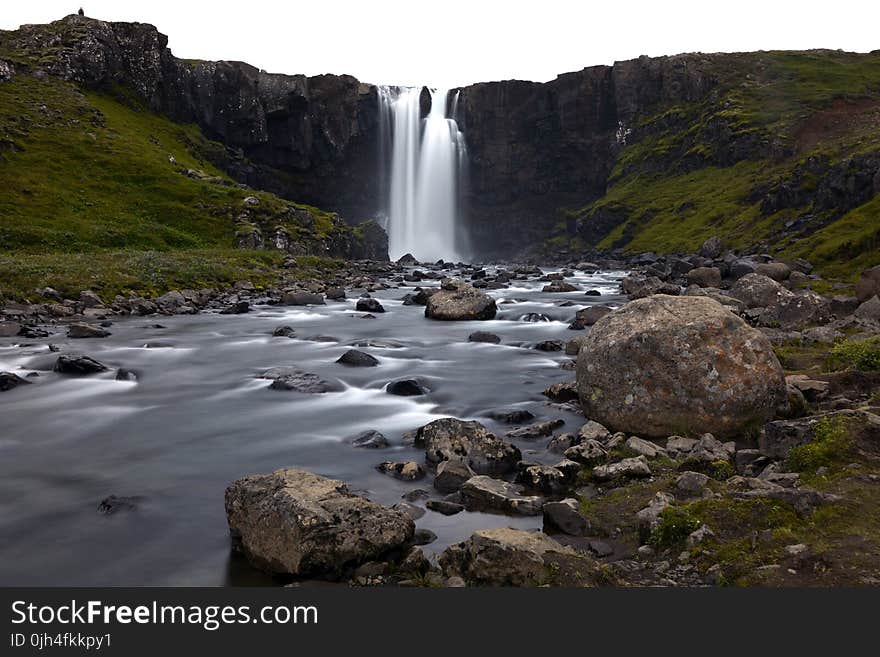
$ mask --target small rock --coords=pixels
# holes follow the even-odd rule
[[[350,438],[351,445],[358,448],[375,449],[383,449],[389,447],[390,443],[383,434],[375,430],[366,430]]]
[[[422,387],[417,380],[409,379],[405,379],[389,383],[386,388],[386,392],[389,394],[401,396],[418,396],[426,394],[427,390]]]
[[[361,312],[376,313],[384,313],[385,310],[381,303],[376,299],[370,297],[357,299],[356,310]]]
[[[587,533],[590,528],[589,521],[579,512],[579,502],[573,498],[567,498],[557,502],[546,502],[542,508],[545,531],[554,529],[573,536],[581,536]]]
[[[122,496],[110,495],[102,500],[98,507],[99,513],[106,515],[112,515],[118,512],[129,512],[136,511],[143,498],[138,496]]]
[[[424,469],[418,464],[414,462],[383,462],[375,467],[378,471],[404,481],[417,481],[425,476]]]
[[[468,338],[468,342],[475,342],[497,344],[501,343],[501,338],[496,334],[484,331],[477,331],[470,334]]]
[[[620,477],[635,478],[649,477],[652,473],[647,461],[643,455],[635,458],[627,458],[615,463],[593,467],[592,475],[599,480],[612,480]],[[570,458],[566,452],[566,458]]]
[[[666,450],[652,442],[644,440],[635,436],[631,436],[625,443],[626,447],[638,454],[651,458],[666,455]]]
[[[680,490],[684,492],[696,495],[702,493],[709,481],[709,477],[702,473],[691,471],[684,471],[676,480],[676,487]]]
[[[67,336],[71,338],[101,338],[111,336],[110,332],[98,326],[81,323],[76,323],[69,326]]]
[[[75,376],[85,376],[109,370],[106,366],[90,357],[81,355],[61,355],[57,360],[54,366],[54,371],[63,374]]]
[[[462,461],[456,460],[440,461],[437,467],[437,471],[433,483],[434,488],[443,493],[452,493],[458,491],[464,483],[476,474],[467,464]]]
[[[428,500],[425,507],[440,514],[449,516],[457,514],[465,510],[464,505],[443,500]]]
[[[483,475],[479,475],[472,478],[463,484],[460,491],[465,507],[472,511],[493,511],[518,515],[540,515],[543,502],[543,498],[535,496],[526,496],[522,494],[522,487]]]
[[[350,349],[344,353],[336,362],[345,365],[357,367],[374,367],[379,365],[379,360],[371,355],[356,349]]]
[[[531,440],[552,435],[553,431],[564,425],[565,421],[561,419],[554,419],[548,421],[527,426],[507,432],[507,437],[512,439]]]
[[[289,326],[286,325],[275,328],[272,334],[274,337],[278,337],[295,338],[296,334],[295,330]]]

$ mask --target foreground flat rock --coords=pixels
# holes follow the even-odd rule
[[[505,528],[476,531],[467,541],[449,547],[439,556],[439,563],[446,576],[460,576],[468,585],[511,586],[593,586],[602,581],[601,575],[593,559],[564,546],[542,533]]]
[[[776,408],[786,400],[786,386],[782,369],[767,338],[716,302],[706,297],[657,295],[632,302],[599,320],[587,336],[578,358],[577,371],[578,390],[585,415],[610,429],[650,437],[663,437],[684,432],[698,434],[709,432],[721,437],[736,436],[760,426],[775,415]]]
[[[301,576],[339,576],[345,569],[376,558],[403,545],[413,537],[414,523],[408,515],[352,494],[343,482],[327,478],[303,470],[283,469],[269,474],[248,476],[233,482],[225,491],[225,505],[228,522],[235,548],[243,552],[252,564],[268,573]]]
[[[443,281],[440,290],[428,298],[426,304],[425,316],[432,319],[450,321],[477,320],[489,320],[495,317],[497,310],[495,300],[487,294],[480,292],[470,285],[462,281],[448,279]]]

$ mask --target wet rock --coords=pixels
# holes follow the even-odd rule
[[[555,383],[541,393],[552,401],[562,403],[570,401],[574,401],[578,399],[577,386],[575,382],[567,383]]]
[[[640,456],[633,458],[627,458],[618,462],[594,467],[592,473],[594,478],[601,481],[606,481],[621,478],[642,478],[651,476],[652,472],[644,456]],[[571,457],[566,453],[567,459]]]
[[[567,498],[560,501],[545,503],[542,508],[544,528],[546,532],[555,530],[573,536],[584,536],[590,529],[590,525],[587,519],[580,513],[578,500],[571,498]]]
[[[687,427],[692,431],[710,431],[723,436],[736,435],[771,418],[787,395],[782,369],[767,338],[713,300],[703,297],[675,297],[657,295],[631,303],[602,319],[590,332],[578,358],[577,377],[580,397],[585,415],[614,430],[661,438]]]
[[[354,349],[350,349],[343,354],[336,362],[345,365],[359,367],[373,367],[379,365],[379,361],[371,355],[359,350]]]
[[[404,379],[389,383],[386,388],[386,393],[399,396],[418,396],[426,394],[428,391],[417,381],[413,379]]]
[[[139,376],[138,372],[129,369],[123,368],[119,368],[116,373],[115,380],[120,381],[124,381],[135,382],[138,380]]]
[[[269,387],[274,390],[287,390],[310,394],[321,394],[329,392],[339,392],[344,388],[339,382],[324,380],[314,373],[306,372],[294,367],[275,367],[263,373],[260,378],[273,380]]]
[[[564,350],[564,345],[562,341],[556,340],[548,340],[537,343],[533,348],[536,350],[548,352],[555,352]]]
[[[555,419],[527,426],[507,432],[507,437],[512,439],[527,440],[532,440],[550,436],[557,429],[565,424],[565,421],[561,419]]]
[[[422,508],[407,502],[401,502],[392,506],[391,508],[407,515],[413,520],[417,520],[425,515],[425,510]]]
[[[467,541],[447,548],[439,557],[439,563],[446,576],[458,575],[469,585],[484,586],[510,586],[525,587],[549,585],[578,586],[591,586],[602,580],[594,561],[589,557],[562,545],[541,533],[505,528],[476,531]]]
[[[456,460],[450,460],[446,461],[442,461],[438,464],[436,474],[433,483],[434,488],[440,492],[445,494],[457,492],[465,482],[475,476],[476,474],[465,462]]]
[[[414,522],[409,516],[352,494],[342,482],[319,476],[303,470],[287,469],[268,474],[250,476],[235,481],[226,489],[225,504],[228,522],[235,548],[243,552],[253,565],[270,573],[304,576],[338,576],[347,568],[367,562],[408,543],[414,534]]]
[[[689,271],[686,276],[688,283],[704,287],[713,287],[718,288],[721,284],[722,278],[720,269],[716,267],[698,267]]]
[[[551,322],[551,318],[546,315],[539,313],[527,313],[520,317],[520,321],[528,323]]]
[[[407,253],[399,258],[395,263],[402,266],[415,266],[419,264],[418,260],[411,254]]]
[[[426,500],[430,497],[430,493],[426,490],[417,488],[406,493],[402,495],[402,499],[408,502],[415,502],[419,501]]]
[[[326,299],[334,300],[335,301],[342,300],[346,298],[346,293],[343,288],[335,287],[331,287],[326,290],[325,295]]]
[[[14,374],[15,373],[4,371],[0,371],[0,392],[3,392],[11,390],[21,385],[29,385],[31,382]]]
[[[470,334],[468,338],[468,342],[475,342],[497,344],[501,343],[501,338],[496,334],[489,332],[481,331],[477,331]]]
[[[98,326],[82,323],[70,324],[68,331],[67,336],[71,338],[102,338],[110,336],[110,332]]]
[[[281,300],[282,305],[298,306],[317,305],[325,305],[324,295],[316,293],[297,291],[291,291],[283,293]]]
[[[385,310],[381,303],[376,299],[370,297],[366,298],[361,297],[356,304],[356,310],[361,312],[378,313],[384,313]]]
[[[428,509],[446,516],[455,515],[465,510],[464,505],[444,500],[428,500],[425,505]]]
[[[350,439],[352,446],[357,448],[374,449],[383,449],[390,446],[388,439],[381,433],[375,430],[366,430],[357,434]]]
[[[377,470],[382,473],[404,481],[415,481],[423,478],[425,475],[424,469],[418,464],[414,462],[390,462],[386,461],[381,463],[376,466]]]
[[[709,477],[702,473],[690,471],[685,471],[676,478],[676,488],[681,491],[688,494],[695,495],[701,494],[706,487],[709,481]]]
[[[244,314],[250,312],[250,306],[249,302],[241,300],[242,301],[237,301],[231,304],[222,310],[221,309],[221,314]]]
[[[561,280],[556,280],[542,288],[542,292],[547,293],[565,293],[578,291],[580,288]]]
[[[569,433],[564,433],[554,437],[548,444],[547,447],[548,452],[561,454],[570,448],[580,443],[580,441],[575,434]]]
[[[136,511],[143,500],[141,496],[124,496],[110,495],[102,500],[98,506],[99,513],[106,515],[112,515],[119,512],[131,512]]]
[[[423,528],[418,528],[415,532],[411,543],[415,546],[427,545],[437,540],[437,535],[431,530]],[[424,559],[424,565],[419,559],[419,568],[426,570],[430,565],[422,553],[422,559]],[[407,561],[406,557],[401,563],[401,569],[404,569],[404,566]]]
[[[296,338],[296,331],[290,326],[285,325],[275,328],[272,334],[275,337]]]
[[[427,299],[425,316],[431,319],[449,321],[474,320],[489,320],[495,317],[497,310],[495,300],[487,294],[478,291],[470,285],[462,281],[446,279],[441,283],[441,289]]]
[[[543,498],[536,496],[527,496],[522,494],[524,487],[483,475],[477,475],[463,484],[459,492],[465,507],[470,511],[484,511],[506,513],[517,515],[540,515],[543,502]]]
[[[414,445],[425,449],[426,460],[430,463],[457,460],[463,461],[477,473],[482,474],[502,475],[515,470],[517,464],[521,459],[521,454],[518,448],[498,438],[487,430],[483,425],[475,421],[463,421],[453,418],[444,418],[434,421],[417,430]]]
[[[85,376],[102,372],[109,370],[105,365],[90,357],[82,355],[63,355],[58,357],[53,369],[56,372],[67,375],[76,376]]]
[[[521,424],[529,421],[535,418],[534,414],[526,409],[501,409],[490,411],[487,416],[499,422],[510,424]]]

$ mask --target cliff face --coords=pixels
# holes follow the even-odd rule
[[[242,182],[308,203],[336,210],[354,220],[367,219],[376,212],[375,168],[378,107],[375,88],[347,76],[313,76],[269,74],[245,63],[188,61],[175,58],[167,46],[167,37],[150,25],[135,23],[108,23],[74,15],[52,24],[25,26],[0,38],[5,47],[38,56],[46,72],[92,89],[117,91],[121,88],[132,91],[153,109],[179,121],[197,123],[204,133],[228,146],[227,154],[214,154],[216,163]]]
[[[477,84],[461,89],[458,118],[467,140],[470,184],[464,195],[474,251],[479,258],[507,257],[538,246],[557,253],[594,247],[668,251],[695,249],[708,236],[718,234],[734,247],[779,248],[797,256],[874,261],[880,236],[872,225],[880,179],[880,52],[861,55],[831,51],[808,51],[647,57],[565,74],[548,83],[511,81]],[[49,25],[29,26],[0,35],[0,80],[15,75],[15,61],[4,61],[4,53],[25,53],[49,74],[119,95],[133,92],[154,109],[179,121],[196,123],[206,135],[226,145],[225,151],[204,154],[216,165],[240,181],[290,199],[337,211],[354,223],[375,216],[382,206],[377,89],[347,76],[295,76],[268,74],[240,62],[193,62],[176,59],[167,47],[167,38],[150,25],[102,22],[73,16]],[[847,241],[843,227],[857,235]]]

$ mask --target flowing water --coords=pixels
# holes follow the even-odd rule
[[[616,294],[622,271],[573,278],[583,289],[598,288],[603,297],[539,292],[544,283],[513,281],[509,289],[491,291],[499,302],[498,318],[483,322],[438,322],[424,318],[423,307],[401,305],[404,288],[376,293],[387,312],[368,320],[354,310],[355,298],[316,307],[259,306],[249,314],[125,318],[114,322],[108,339],[69,340],[61,334],[23,346],[20,338],[0,339],[0,370],[39,374],[31,384],[0,394],[0,585],[214,585],[270,582],[230,553],[223,501],[224,488],[238,476],[298,466],[342,480],[377,502],[393,504],[415,487],[431,490],[430,478],[410,484],[379,473],[373,467],[383,460],[423,460],[423,453],[402,443],[402,434],[444,415],[480,420],[499,435],[510,429],[484,416],[491,409],[515,407],[531,410],[539,420],[562,417],[567,431],[577,430],[584,418],[548,406],[540,392],[552,383],[572,379],[573,373],[559,368],[568,356],[531,349],[535,342],[575,336],[566,326],[577,308],[596,303],[622,303]],[[450,517],[428,511],[416,524],[434,531],[440,538],[424,548],[431,553],[468,537],[476,529],[500,526],[539,527],[541,519],[464,512]],[[268,381],[254,378],[265,369],[288,364],[344,383],[344,391],[317,395],[268,390]],[[139,371],[138,382],[116,381],[112,372],[87,378],[69,378],[50,372],[58,354],[48,352],[50,341],[67,353],[85,353],[110,366]],[[393,445],[385,450],[354,449],[345,439],[366,429],[381,430]],[[424,397],[398,397],[385,393],[384,385],[399,378],[417,378],[431,390]],[[353,344],[379,358],[379,367],[351,368],[333,362]],[[102,516],[98,503],[110,494],[142,497],[138,509]],[[560,456],[546,453],[546,440],[517,443],[528,460],[554,463]],[[467,336],[478,329],[500,334],[501,345],[468,343]],[[270,336],[275,327],[287,324],[296,329],[296,339]],[[527,313],[543,313],[553,321],[529,323],[520,320]],[[565,299],[577,305],[559,307]]]
[[[466,158],[465,140],[455,120],[458,92],[450,99],[448,90],[431,91],[432,104],[428,116],[422,120],[420,112],[421,87],[395,90],[380,87],[380,124],[386,134],[380,138],[380,170],[391,172],[383,178],[388,187],[387,224],[390,258],[396,259],[409,252],[421,261],[458,260],[463,257],[466,239],[463,234],[459,199]]]

